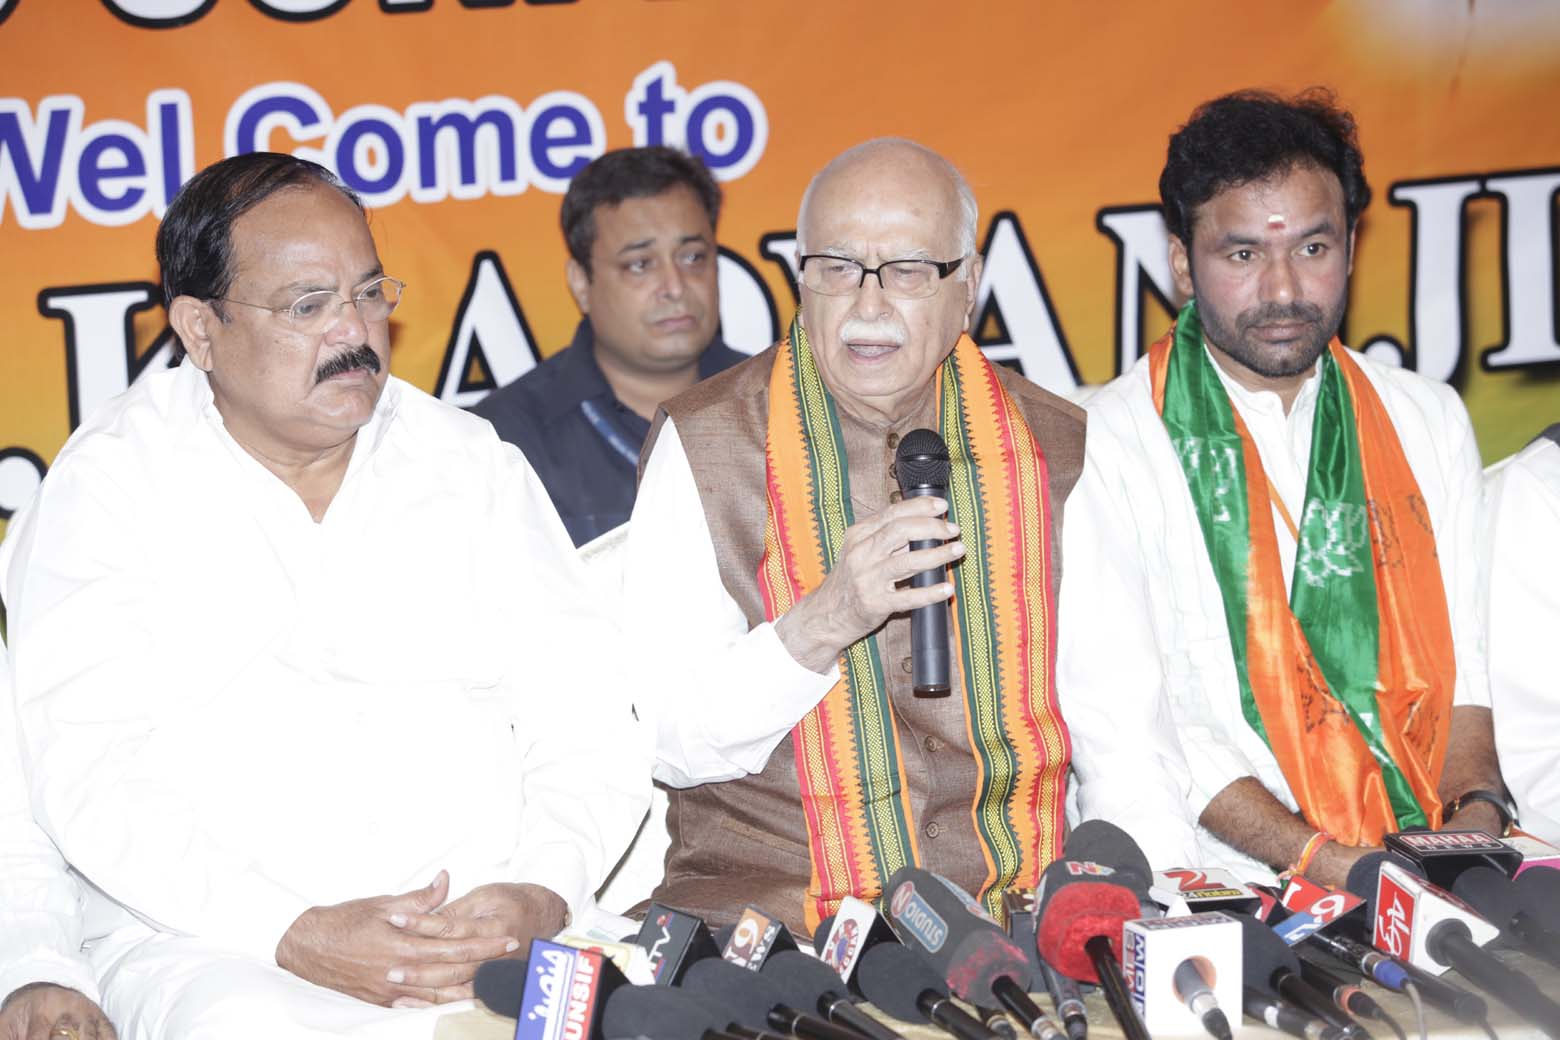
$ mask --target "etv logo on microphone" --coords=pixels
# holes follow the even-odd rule
[[[1380,875],[1376,900],[1373,942],[1380,949],[1394,957],[1404,958],[1408,956],[1410,934],[1416,897],[1383,871]]]
[[[937,952],[945,942],[947,934],[947,924],[937,913],[916,891],[912,881],[905,881],[895,890],[890,903],[890,909],[893,916],[917,942],[930,952]]]

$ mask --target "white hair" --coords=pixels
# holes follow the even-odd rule
[[[961,211],[958,242],[959,256],[969,256],[975,252],[979,213],[977,201],[967,182],[958,169],[944,157],[923,145],[905,138],[883,136],[851,147],[834,158],[811,179],[801,199],[796,223],[798,255],[806,253],[805,236],[809,206],[818,185],[834,173],[885,151],[908,149],[917,153],[943,169],[954,187]],[[967,278],[968,265],[962,265],[955,276],[959,281]]]

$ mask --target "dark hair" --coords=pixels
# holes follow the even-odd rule
[[[361,200],[324,166],[283,153],[253,152],[228,158],[205,168],[186,183],[172,201],[158,229],[156,239],[156,255],[160,267],[165,306],[181,295],[214,301],[225,295],[232,283],[232,226],[241,216],[279,190],[316,183],[332,186],[361,209]],[[175,341],[175,360],[184,354],[183,344]],[[212,304],[219,317],[226,318],[219,302]]]
[[[1350,235],[1372,195],[1365,177],[1354,117],[1336,105],[1333,93],[1321,88],[1310,88],[1287,100],[1267,91],[1241,90],[1207,102],[1196,108],[1189,121],[1170,137],[1167,159],[1158,184],[1167,231],[1190,247],[1195,210],[1223,190],[1280,175],[1297,165],[1309,165],[1336,175],[1343,189],[1347,231]]]
[[[650,146],[609,151],[588,164],[570,183],[561,206],[560,221],[570,256],[589,272],[591,254],[596,234],[595,215],[597,208],[604,205],[618,205],[627,199],[657,196],[680,185],[691,189],[704,208],[713,229],[717,225],[722,199],[721,190],[700,159],[670,147]]]

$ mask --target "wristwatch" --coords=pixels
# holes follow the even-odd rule
[[[1517,822],[1515,805],[1510,799],[1488,789],[1473,789],[1464,793],[1452,801],[1446,810],[1444,820],[1449,820],[1470,802],[1484,802],[1493,807],[1499,816],[1501,827],[1500,838],[1509,835],[1513,827]]]

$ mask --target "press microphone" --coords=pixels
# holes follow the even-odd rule
[[[1065,1036],[1028,994],[1026,985],[1031,973],[1029,960],[976,901],[952,882],[924,869],[904,866],[891,876],[885,889],[890,918],[903,944],[924,954],[955,994],[974,1004],[996,1003],[1014,1015],[1032,1035],[1043,1040],[1065,1040]]]
[[[820,922],[814,937],[814,947],[822,962],[842,978],[852,995],[863,996],[855,977],[863,952],[882,941],[898,944],[899,940],[892,927],[874,906],[854,896],[847,896],[841,902],[835,915]]]
[[[1243,1011],[1249,1017],[1302,1040],[1342,1040],[1346,1035],[1343,1031],[1315,1016],[1283,1003],[1271,995],[1251,985],[1246,985],[1243,990]]]
[[[1526,893],[1509,877],[1489,867],[1479,866],[1466,871],[1456,879],[1452,891],[1497,927],[1508,940],[1554,965],[1560,966],[1560,933],[1545,926],[1536,915],[1538,908],[1529,904]]]
[[[1334,1006],[1345,1013],[1385,1023],[1401,1040],[1406,1040],[1406,1034],[1400,1024],[1391,1016],[1369,995],[1310,956],[1303,953],[1298,956],[1302,979],[1333,1000]]]
[[[904,945],[881,943],[864,952],[858,975],[866,999],[879,1009],[894,1018],[909,1022],[930,1022],[960,1040],[1001,1040],[1000,1036],[954,1003],[947,985],[936,970],[922,955]]]
[[[599,951],[573,948],[547,940],[533,939],[525,961],[510,960],[489,961],[479,966],[472,986],[479,1000],[493,1012],[517,1019],[515,1040],[561,1040],[565,1037],[601,1037],[603,1006],[617,991],[632,988],[610,959]]]
[[[1397,854],[1415,864],[1415,871],[1440,889],[1450,890],[1459,874],[1476,866],[1486,866],[1496,869],[1510,877],[1522,864],[1522,854],[1498,839],[1482,831],[1408,831],[1384,835],[1383,846],[1388,852]]]
[[[1110,881],[1114,873],[1108,866],[1059,859],[1046,868],[1042,881],[1038,943],[1042,958],[1070,977],[1099,984],[1127,1040],[1149,1040],[1148,1031],[1134,1007],[1122,975],[1120,957],[1123,924],[1139,917],[1139,898],[1131,887]]]
[[[771,979],[722,959],[712,958],[696,962],[685,972],[681,989],[730,1014],[732,1024],[752,1029],[771,1029],[802,1040],[861,1040],[855,1032],[799,1010],[786,1003],[783,992]]]
[[[1560,1005],[1546,996],[1528,976],[1502,963],[1482,946],[1496,937],[1498,930],[1455,897],[1405,870],[1401,865],[1388,861],[1381,866],[1373,892],[1364,879],[1351,878],[1355,893],[1370,902],[1374,924],[1373,940],[1377,946],[1429,971],[1442,972],[1451,967],[1513,1008],[1552,1036],[1560,1037]]]
[[[1031,965],[1031,978],[1025,988],[1031,992],[1043,988],[1048,993],[1069,1040],[1086,1040],[1088,1028],[1086,1009],[1078,983],[1058,972],[1041,959],[1037,945],[1038,906],[1034,889],[1010,889],[1002,893],[1007,935],[1024,953]]]
[[[826,1020],[853,1030],[869,1040],[905,1040],[901,1035],[857,1008],[847,992],[844,981],[823,962],[798,950],[775,952],[764,965],[761,974],[778,988],[786,1004],[795,1008],[812,1008]]]
[[[1328,997],[1303,980],[1298,958],[1265,924],[1248,917],[1239,918],[1243,933],[1243,959],[1245,984],[1294,1004],[1345,1033],[1356,1033],[1368,1038],[1370,1034],[1346,1014],[1336,1009]]]
[[[714,1008],[681,990],[659,985],[627,986],[614,992],[608,999],[604,1008],[602,1035],[609,1040],[627,1040],[631,1038],[650,1040],[740,1040],[737,1036],[721,1028],[723,1016]]]
[[[521,959],[489,960],[479,965],[473,981],[474,997],[486,1008],[496,1014],[510,1018],[517,1019],[529,961]]]
[[[634,942],[647,951],[656,984],[664,986],[676,985],[689,965],[702,958],[719,956],[721,951],[703,921],[697,916],[652,902]]]
[[[777,952],[798,949],[795,940],[781,920],[749,905],[743,911],[720,952],[723,959],[742,968],[754,971],[761,969],[769,956]]]
[[[1045,987],[1051,999],[1069,1040],[1086,1040],[1088,1033],[1088,1022],[1086,1006],[1077,982],[1057,971],[1041,959],[1041,970]],[[1037,948],[1037,932],[1031,940]]]
[[[1532,867],[1519,873],[1514,882],[1523,896],[1525,906],[1540,924],[1553,931],[1560,931],[1560,869],[1545,867]]]
[[[949,625],[949,603],[945,600],[915,609],[911,613],[912,674],[914,695],[924,697],[942,697],[950,694]],[[946,500],[951,467],[947,447],[941,436],[932,430],[921,428],[905,434],[897,449],[895,467],[902,497],[938,497]],[[928,588],[946,581],[946,567],[941,565],[912,575],[910,585],[916,588]],[[937,547],[944,542],[935,539],[911,541],[909,547],[913,551]]]

